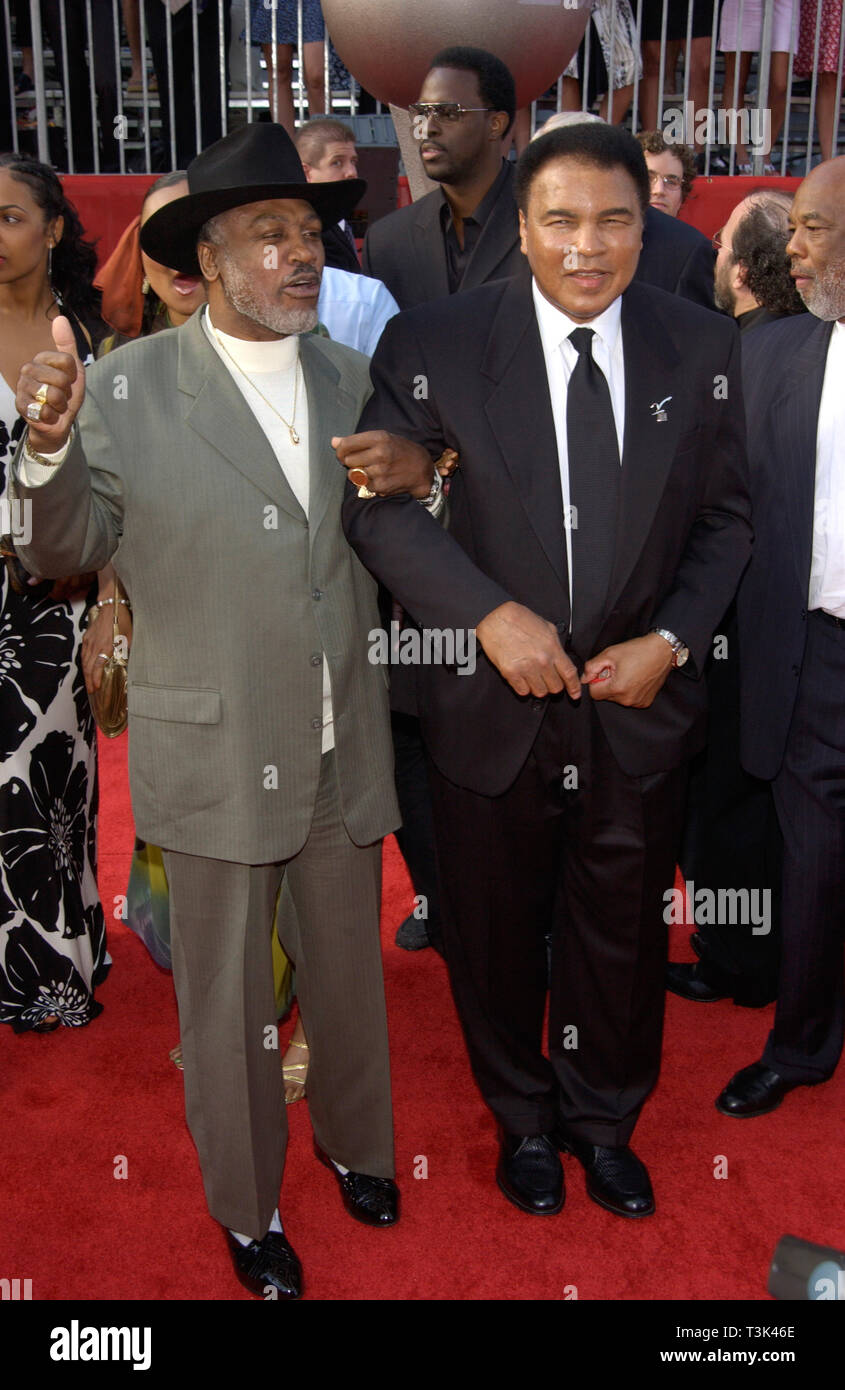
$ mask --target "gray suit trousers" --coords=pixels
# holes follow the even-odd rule
[[[173,968],[178,1002],[188,1124],[198,1152],[210,1213],[222,1224],[259,1240],[267,1231],[279,1196],[287,1139],[281,1056],[276,1043],[271,931],[277,893],[285,875],[295,911],[284,914],[285,949],[296,965],[296,989],[310,1050],[307,1096],[316,1141],[332,1158],[351,1170],[392,1178],[393,1148],[388,1045],[379,932],[382,843],[360,848],[349,839],[341,819],[333,753],[324,754],[312,826],[302,850],[285,864],[247,865],[163,850],[170,891]]]

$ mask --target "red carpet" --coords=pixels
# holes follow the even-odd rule
[[[522,1215],[495,1188],[496,1131],[471,1079],[442,961],[431,951],[410,955],[392,945],[395,927],[411,907],[410,886],[393,840],[386,848],[383,937],[392,1051],[398,1171],[404,1202],[401,1224],[381,1233],[353,1223],[343,1211],[333,1178],[311,1156],[307,1104],[290,1107],[291,1142],[282,1198],[286,1231],[304,1263],[307,1297],[314,1300],[563,1299],[600,1300],[765,1299],[768,1266],[776,1241],[785,1232],[822,1244],[845,1248],[845,1213],[842,1206],[845,1067],[828,1085],[797,1091],[771,1116],[743,1122],[719,1116],[712,1101],[733,1071],[758,1057],[774,1010],[744,1011],[726,1003],[697,1007],[669,995],[662,1076],[636,1131],[635,1146],[651,1169],[658,1214],[642,1222],[622,1221],[587,1200],[580,1167],[566,1159],[567,1201],[562,1215],[541,1219]],[[207,1214],[195,1152],[183,1119],[181,1074],[167,1058],[179,1035],[171,978],[156,968],[132,932],[112,920],[109,935],[114,967],[98,994],[105,1012],[85,1029],[15,1036],[9,1026],[0,1029],[4,1178],[0,1200],[4,1276],[32,1279],[32,1299],[245,1299],[249,1297],[235,1282],[219,1229]],[[133,834],[125,780],[126,740],[101,745],[100,883],[108,917],[126,884]],[[686,930],[677,928],[674,942],[687,959]],[[720,1156],[727,1160],[727,1178],[713,1177]],[[121,1155],[126,1159],[126,1179],[114,1177]]]

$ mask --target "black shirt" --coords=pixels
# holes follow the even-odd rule
[[[463,249],[459,244],[449,203],[443,192],[440,214],[445,246],[449,289],[450,295],[458,290],[470,260],[507,175],[507,161],[503,160],[499,174],[482,200],[470,216],[463,219]]]

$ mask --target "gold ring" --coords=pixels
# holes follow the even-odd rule
[[[99,653],[98,654],[98,659],[102,658],[107,661],[109,660],[109,655],[106,653],[101,653],[103,652]]]
[[[349,470],[349,479],[355,486],[367,486],[370,480],[365,470],[361,468],[353,468]]]
[[[31,421],[37,422],[40,420],[43,406],[43,402],[33,401],[26,406],[26,417]]]
[[[48,387],[47,383],[42,383],[35,394],[34,400],[45,404],[47,400]]]

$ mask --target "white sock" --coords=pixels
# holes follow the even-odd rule
[[[272,1232],[283,1234],[283,1228],[278,1207],[274,1211],[268,1231],[268,1234]],[[247,1246],[255,1239],[242,1233],[230,1230],[230,1234],[242,1245]]]

